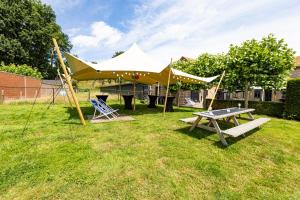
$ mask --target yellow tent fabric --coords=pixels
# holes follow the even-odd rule
[[[162,85],[167,85],[169,72],[171,69],[170,84],[173,84],[179,81],[186,83],[193,83],[210,82],[217,78],[218,76],[211,77],[207,78],[195,76],[175,69],[166,64],[162,64],[153,59],[148,55],[141,50],[135,43],[131,48],[122,54],[116,57],[102,62],[98,64],[87,62],[68,53],[64,54],[66,58],[71,69],[72,74],[72,78],[76,80],[93,80],[110,78],[113,79],[121,78],[128,81],[135,81],[140,83],[149,84],[154,84],[158,82]]]

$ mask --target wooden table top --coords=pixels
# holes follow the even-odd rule
[[[196,112],[192,114],[200,116],[207,118],[216,119],[224,118],[240,114],[245,113],[251,112],[255,111],[255,109],[249,108],[242,108],[232,107],[234,108],[230,108],[215,110],[200,112]]]

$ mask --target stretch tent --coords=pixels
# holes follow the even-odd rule
[[[72,78],[76,80],[94,80],[101,79],[110,78],[114,79],[121,78],[128,81],[135,81],[141,83],[150,84],[154,84],[158,82],[162,85],[168,85],[168,76],[170,69],[170,85],[179,81],[187,83],[191,83],[210,82],[217,78],[217,76],[206,78],[195,76],[170,67],[170,65],[161,63],[152,58],[141,50],[136,44],[133,44],[127,51],[120,55],[116,57],[102,62],[97,64],[85,61],[76,57],[71,54],[67,53],[64,54],[66,58],[71,69],[72,74]],[[134,79],[134,75],[138,75],[138,79]]]
[[[114,79],[121,78],[128,81],[132,81],[134,84],[134,98],[135,96],[135,83],[137,82],[147,84],[153,84],[158,83],[167,86],[165,103],[164,110],[165,113],[165,109],[167,100],[167,96],[169,89],[169,85],[178,82],[189,83],[193,83],[195,84],[204,82],[207,83],[212,81],[218,77],[217,76],[206,78],[196,76],[177,70],[166,64],[162,64],[145,53],[134,43],[127,51],[120,55],[116,57],[102,62],[98,64],[87,62],[72,55],[68,53],[65,53],[65,56],[71,69],[72,74],[72,78],[76,80],[95,80],[99,79],[108,78]],[[134,100],[134,105],[133,109],[135,110],[135,97]]]

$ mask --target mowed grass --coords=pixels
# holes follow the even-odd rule
[[[230,144],[227,148],[223,148],[219,141],[218,135],[199,129],[189,132],[189,125],[182,123],[178,119],[191,116],[196,109],[179,108],[173,113],[169,113],[163,118],[160,107],[156,109],[149,109],[144,105],[137,105],[137,112],[124,111],[119,112],[133,115],[135,121],[94,124],[88,123],[86,127],[81,126],[75,110],[70,109],[63,104],[51,106],[47,111],[47,105],[39,104],[34,107],[28,129],[23,133],[23,129],[31,107],[30,103],[21,105],[0,105],[0,199],[178,199],[300,199],[300,122],[290,121],[274,118],[260,129],[253,131],[244,138],[232,139],[227,140]],[[82,103],[84,114],[92,114],[93,110],[88,103]]]

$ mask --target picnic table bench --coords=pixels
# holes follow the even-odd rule
[[[228,108],[226,109],[214,110],[210,111],[200,112],[193,113],[193,114],[198,116],[196,120],[194,122],[190,130],[191,131],[196,127],[202,128],[210,131],[217,132],[223,145],[227,146],[228,145],[225,139],[224,135],[227,135],[233,137],[237,137],[246,133],[256,128],[269,121],[271,119],[267,118],[263,118],[255,119],[251,113],[256,109],[240,108]],[[232,120],[233,120],[235,127],[225,130],[221,130],[220,125],[219,127],[218,120],[222,119],[226,122],[228,123]],[[248,118],[245,119],[249,120],[249,122],[242,124],[239,123],[236,116],[244,113],[248,115]],[[202,120],[200,119],[206,119],[209,121],[208,125],[200,124],[198,123]]]

